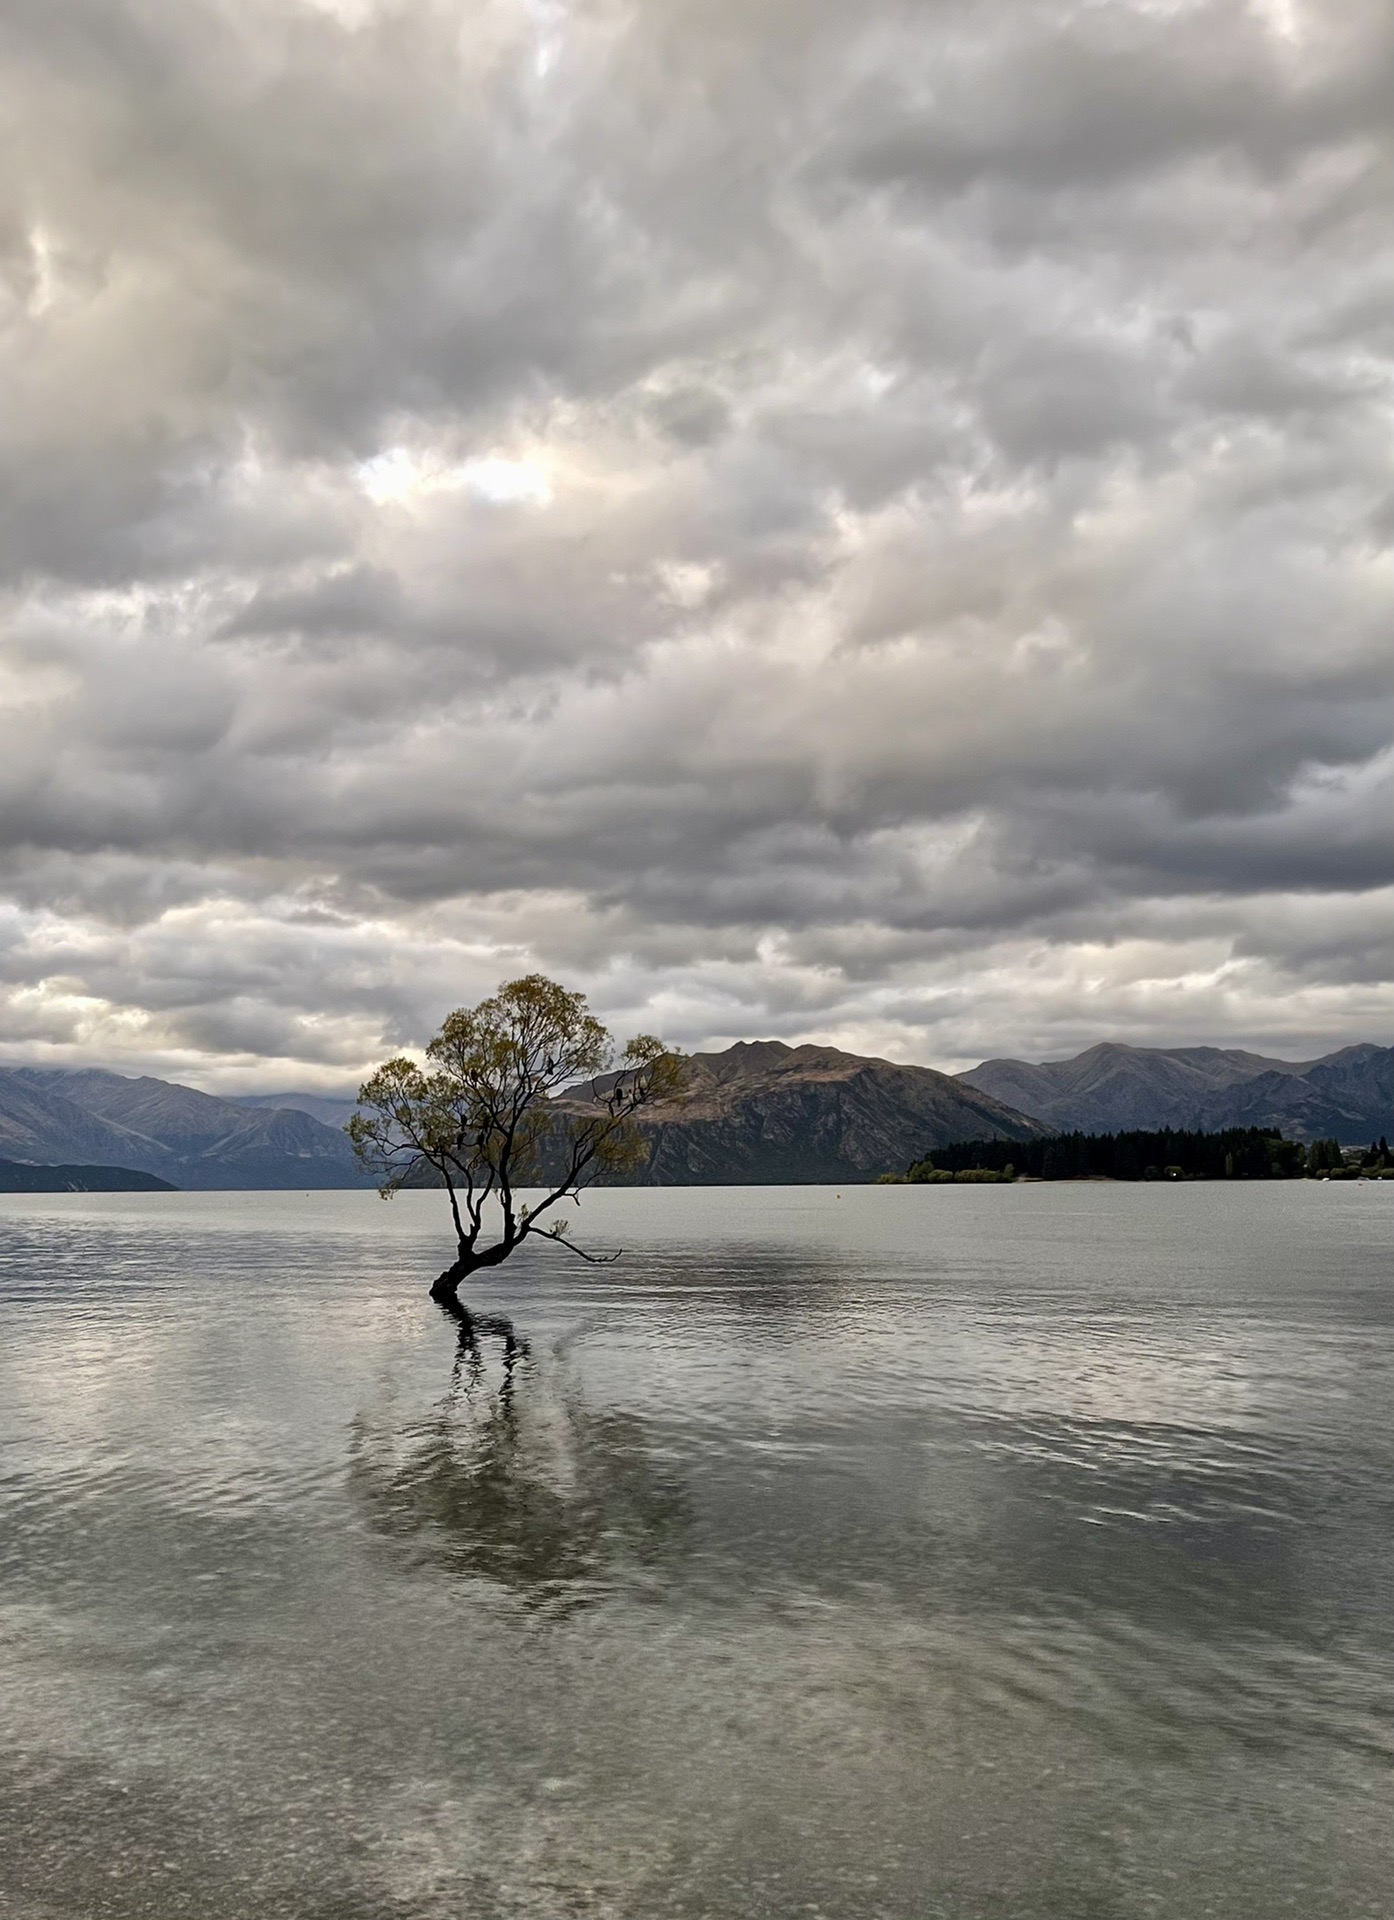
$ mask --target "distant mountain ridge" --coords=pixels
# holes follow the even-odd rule
[[[754,1041],[691,1057],[686,1097],[646,1113],[647,1158],[627,1184],[857,1183],[903,1169],[936,1147],[976,1138],[1024,1140],[1059,1131],[1113,1132],[1144,1128],[1276,1127],[1296,1139],[1336,1138],[1348,1146],[1394,1135],[1394,1049],[1359,1043],[1307,1062],[1289,1062],[1251,1052],[1207,1047],[1152,1049],[1106,1041],[1069,1060],[1039,1063],[997,1058],[957,1076],[820,1047]],[[0,1158],[28,1166],[126,1169],[191,1189],[343,1188],[369,1185],[337,1123],[325,1125],[314,1109],[336,1122],[352,1105],[336,1096],[300,1094],[223,1099],[152,1077],[28,1067],[0,1069]],[[582,1086],[562,1098],[560,1111],[583,1112],[594,1093]]]
[[[834,1048],[769,1041],[739,1043],[721,1052],[691,1055],[682,1097],[644,1111],[640,1125],[649,1147],[645,1164],[623,1183],[648,1185],[862,1183],[903,1167],[933,1147],[973,1136],[1022,1140],[1039,1136],[1046,1129],[991,1095],[970,1089],[938,1070],[849,1054]],[[561,1112],[586,1113],[604,1079],[571,1090],[556,1103]]]
[[[357,1098],[344,1095],[330,1095],[296,1091],[282,1093],[232,1096],[233,1104],[253,1108],[276,1108],[306,1113],[330,1128],[341,1129],[358,1108]]]
[[[1013,1059],[991,1059],[957,1077],[959,1082],[1014,1106],[1056,1131],[1108,1132],[1167,1127],[1213,1131],[1233,1127],[1277,1127],[1289,1137],[1309,1141],[1333,1137],[1352,1147],[1394,1132],[1394,1049],[1361,1042],[1308,1062],[1290,1062],[1244,1051],[1207,1047],[1156,1049],[1105,1041],[1070,1059],[1035,1064]]]
[[[740,1043],[722,1052],[691,1056],[685,1097],[645,1115],[650,1154],[633,1184],[858,1183],[908,1164],[932,1147],[969,1136],[1027,1140],[1044,1131],[1035,1121],[935,1070],[849,1055],[836,1049],[771,1042]],[[336,1117],[353,1106],[330,1096],[289,1095],[295,1106],[263,1104],[274,1096],[224,1100],[154,1077],[131,1078],[99,1070],[0,1069],[0,1155],[31,1163],[77,1162],[134,1169],[188,1188],[362,1187],[367,1181],[343,1135],[305,1109],[315,1106]],[[594,1093],[582,1086],[557,1103],[561,1111],[584,1111]]]
[[[166,1192],[175,1190],[172,1184],[152,1174],[112,1165],[30,1164],[0,1159],[0,1193],[47,1193]]]
[[[247,1106],[152,1077],[131,1078],[99,1070],[0,1069],[0,1157],[32,1164],[75,1163],[121,1167],[155,1175],[181,1188],[222,1189],[363,1187],[368,1182],[342,1133],[297,1110]]]

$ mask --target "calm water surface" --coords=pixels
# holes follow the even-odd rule
[[[1394,1898],[1394,1185],[618,1191],[586,1199],[588,1239],[630,1249],[622,1264],[592,1269],[545,1249],[490,1277],[476,1304],[512,1313],[533,1351],[509,1382],[496,1348],[474,1369],[423,1289],[447,1254],[440,1195],[7,1196],[0,1208],[0,1913],[7,1920],[196,1915],[198,1920],[415,1920],[415,1916],[891,1920],[1023,1916],[1390,1916]]]

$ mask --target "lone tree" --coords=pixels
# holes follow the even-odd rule
[[[432,1285],[431,1296],[470,1329],[474,1323],[459,1299],[459,1287],[474,1271],[499,1265],[528,1239],[546,1240],[594,1263],[617,1257],[587,1253],[567,1239],[568,1222],[553,1211],[601,1175],[625,1170],[642,1160],[644,1148],[634,1117],[646,1104],[676,1092],[683,1067],[679,1056],[651,1036],[637,1036],[619,1054],[606,1028],[589,1012],[586,999],[537,973],[504,985],[481,1004],[451,1013],[427,1048],[427,1066],[402,1057],[387,1061],[359,1088],[359,1109],[345,1128],[361,1163],[383,1176],[380,1192],[389,1197],[426,1163],[436,1171],[448,1193],[458,1255]],[[555,1096],[579,1081],[593,1081],[584,1098],[556,1107]],[[543,1189],[531,1205],[519,1202],[519,1189]]]

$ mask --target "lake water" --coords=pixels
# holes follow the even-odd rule
[[[0,1209],[0,1913],[7,1920],[537,1918],[541,1920],[874,1920],[1391,1915],[1394,1884],[1394,1186],[1285,1185],[625,1191],[589,1195],[576,1224],[626,1259],[597,1269],[544,1249],[485,1279],[476,1304],[512,1313],[532,1352],[508,1380],[495,1342],[476,1371],[423,1291],[449,1251],[440,1194],[6,1197]]]

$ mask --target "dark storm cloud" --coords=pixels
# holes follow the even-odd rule
[[[196,1076],[343,1076],[507,972],[540,963],[590,986],[607,1012],[690,1041],[776,1031],[945,1060],[1122,1035],[1300,1046],[1388,1030],[1394,761],[1394,485],[1390,481],[1394,26],[1375,3],[899,5],[560,4],[560,0],[16,0],[0,25],[0,729],[0,960],[12,1052],[153,1062]]]

